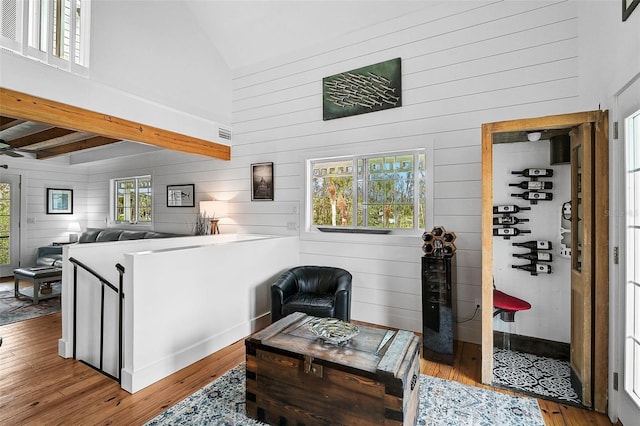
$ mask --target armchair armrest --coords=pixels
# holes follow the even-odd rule
[[[348,322],[350,319],[350,302],[351,296],[350,296],[352,284],[352,276],[349,272],[345,271],[340,274],[337,280],[336,291],[334,297],[335,317]]]
[[[272,323],[282,318],[282,306],[287,299],[297,291],[297,278],[290,270],[281,275],[279,279],[271,285],[271,313]]]

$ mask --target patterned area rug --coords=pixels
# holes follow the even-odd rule
[[[0,286],[0,326],[29,319],[58,312],[60,311],[61,307],[60,297],[42,300],[35,306],[30,299],[22,297],[18,299],[14,297],[13,283],[2,283]],[[60,287],[61,283],[54,283],[51,287]]]
[[[581,406],[581,400],[571,385],[570,376],[570,367],[569,362],[506,349],[494,348],[494,385],[556,400],[563,403],[569,403]]]
[[[512,396],[462,384],[457,382],[421,375],[419,395],[420,399],[417,425],[445,425],[449,426],[474,425],[484,426],[497,425],[544,425],[537,400],[531,398]],[[222,426],[243,425],[264,425],[262,423],[247,417],[245,413],[245,366],[242,364],[223,375],[218,379],[177,404],[145,425],[149,426],[170,425],[218,425]]]

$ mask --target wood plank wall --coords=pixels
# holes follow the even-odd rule
[[[421,254],[419,237],[393,237],[335,236],[305,232],[305,160],[324,156],[366,153],[424,147],[434,156],[433,222],[456,232],[458,252],[457,317],[469,318],[480,295],[481,273],[480,195],[481,175],[481,126],[483,122],[568,112],[576,109],[578,93],[578,50],[575,6],[564,2],[450,2],[409,15],[388,21],[324,45],[235,73],[233,84],[233,164],[248,166],[251,162],[275,161],[276,202],[267,205],[243,201],[236,206],[239,225],[246,230],[283,228],[288,220],[280,215],[300,209],[301,262],[343,266],[354,274],[353,317],[359,320],[420,331],[421,315],[419,262]],[[321,78],[396,57],[402,57],[403,104],[401,108],[324,122],[321,114]],[[480,316],[476,320],[458,325],[458,339],[480,342]]]
[[[21,176],[21,197],[20,238],[20,258],[21,266],[30,266],[34,264],[37,247],[50,245],[54,242],[68,241],[67,227],[70,222],[82,222],[85,216],[87,207],[87,167],[77,167],[73,168],[63,164],[20,158],[2,157],[0,163],[9,165],[7,169],[0,169],[0,180],[6,175],[16,175]],[[47,214],[47,188],[73,189],[74,206],[73,215]]]
[[[105,222],[105,180],[148,170],[154,175],[156,229],[176,231],[187,229],[196,209],[168,209],[165,205],[165,184],[196,183],[197,199],[230,199],[230,219],[221,221],[222,233],[232,231],[286,235],[300,234],[301,263],[343,266],[354,275],[353,319],[421,332],[420,231],[411,236],[330,235],[305,231],[305,163],[307,159],[338,155],[372,153],[425,147],[433,162],[433,223],[456,232],[458,252],[457,314],[460,319],[470,317],[481,294],[481,123],[570,112],[578,110],[578,48],[575,4],[559,1],[536,1],[512,2],[491,1],[485,2],[447,2],[359,31],[320,46],[235,72],[233,82],[233,124],[232,161],[224,162],[172,153],[153,153],[92,168],[89,222]],[[323,77],[397,57],[402,57],[403,107],[330,121],[322,121],[321,81]],[[260,162],[275,162],[275,202],[251,202],[250,164]],[[457,339],[480,343],[480,315],[475,320],[457,325]]]

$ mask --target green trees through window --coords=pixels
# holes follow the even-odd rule
[[[10,236],[11,214],[11,185],[8,183],[0,183],[0,264],[9,264],[11,260],[10,255],[10,242],[11,234]]]
[[[425,155],[423,151],[413,151],[400,153],[356,157],[315,160],[311,162],[311,184],[312,224],[318,226],[337,226],[375,228],[399,228],[406,229],[425,228],[426,179]]]
[[[0,12],[2,24],[0,28],[0,46],[22,56],[44,62],[61,69],[82,75],[88,75],[91,19],[91,0],[23,0],[19,1],[13,0],[0,2]]]
[[[115,221],[121,223],[151,223],[152,219],[152,188],[150,176],[143,176],[115,180]]]

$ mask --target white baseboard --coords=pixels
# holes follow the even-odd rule
[[[121,387],[128,392],[134,393],[192,364],[241,339],[245,338],[255,331],[263,328],[270,324],[270,313],[266,313],[255,319],[239,324],[234,327],[179,351],[154,363],[134,371],[123,368],[121,372]]]

